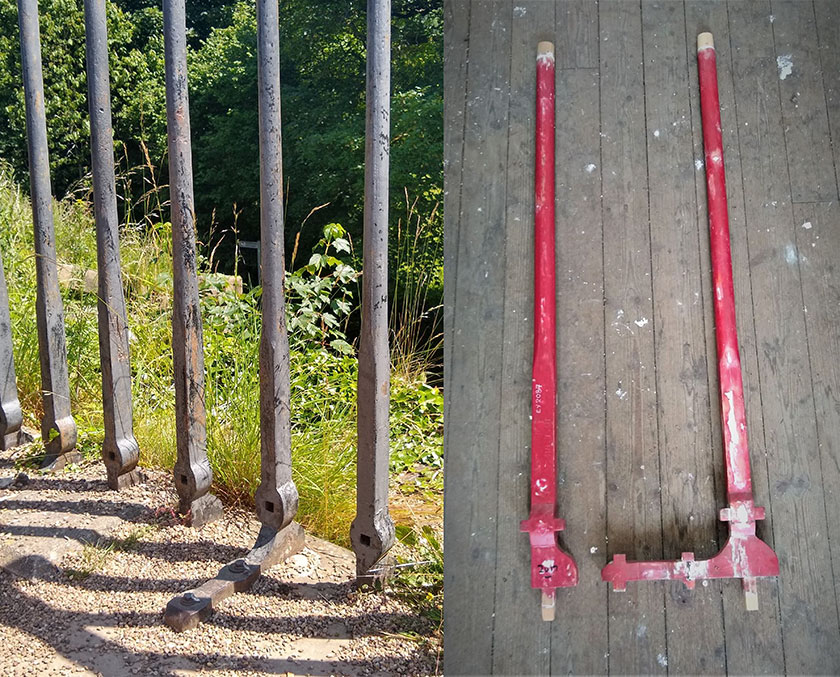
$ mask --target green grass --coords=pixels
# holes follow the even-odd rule
[[[288,281],[290,314],[293,473],[301,497],[298,518],[310,532],[345,546],[355,510],[355,421],[356,365],[353,347],[344,340],[348,319],[355,308],[358,285],[357,262],[339,224],[330,224],[308,264],[294,271]],[[206,375],[207,449],[214,472],[214,489],[226,502],[250,505],[260,479],[259,387],[258,358],[260,323],[258,290],[243,294],[226,287],[225,278],[210,271],[206,258],[200,258]],[[174,391],[172,381],[171,318],[172,275],[169,224],[145,220],[140,224],[125,224],[121,231],[121,253],[131,338],[135,434],[140,445],[142,466],[172,469],[175,457]],[[30,203],[4,165],[0,164],[0,244],[10,295],[18,386],[28,425],[38,429],[41,412],[38,352],[35,318],[35,280]],[[405,339],[396,351],[392,389],[392,471],[412,469],[430,482],[429,500],[439,501],[442,458],[442,393],[425,383],[425,361],[413,355]],[[72,407],[88,455],[97,455],[102,432],[101,394],[95,294],[63,289]],[[76,198],[55,203],[56,240],[59,261],[86,269],[96,268],[95,231],[89,203]]]

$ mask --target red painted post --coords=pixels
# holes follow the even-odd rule
[[[729,522],[730,535],[722,550],[710,560],[695,561],[693,553],[687,551],[678,562],[627,562],[625,555],[618,555],[602,570],[602,579],[613,583],[614,590],[623,591],[628,580],[683,580],[687,587],[693,588],[695,581],[712,578],[740,578],[745,592],[747,610],[758,609],[756,578],[778,576],[779,566],[775,552],[755,535],[756,521],[765,518],[764,508],[755,506],[753,499],[742,380],[737,334],[719,102],[716,69],[716,55],[711,33],[703,33],[698,36],[698,62],[706,171],[718,362],[727,482],[728,507],[721,509],[720,520]]]
[[[531,503],[529,519],[521,521],[521,530],[529,533],[532,553],[531,572],[531,586],[542,590],[542,614],[544,620],[554,620],[555,588],[577,585],[578,575],[575,561],[558,547],[557,533],[565,528],[565,521],[555,517],[556,486],[556,347],[555,260],[555,73],[554,50],[551,42],[541,42],[538,46],[536,73],[535,221],[534,349],[532,378]]]

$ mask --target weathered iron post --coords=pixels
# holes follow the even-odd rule
[[[102,383],[105,435],[102,453],[110,488],[116,490],[138,483],[141,477],[136,469],[139,458],[139,446],[133,434],[131,379],[129,356],[129,335],[120,266],[119,233],[114,167],[105,0],[85,0],[86,52],[95,220],[97,237],[99,342]]]
[[[0,450],[6,450],[17,446],[25,440],[21,429],[23,418],[22,411],[18,397],[14,364],[8,289],[5,280],[2,257],[2,252],[0,252]]]
[[[264,526],[278,531],[290,524],[298,509],[298,493],[291,474],[291,440],[289,351],[285,313],[284,284],[284,232],[279,38],[278,0],[257,0],[260,167],[262,324],[260,356],[261,483],[255,495],[257,515]]]
[[[192,526],[199,526],[218,519],[222,513],[221,502],[211,493],[212,473],[206,451],[206,423],[203,340],[196,265],[196,247],[187,74],[185,0],[163,0],[164,24],[166,97],[170,183],[171,218],[173,235],[173,361],[176,404],[176,429],[177,455],[174,471],[175,485],[180,498],[180,512],[189,516]]]
[[[262,525],[254,547],[244,556],[225,565],[215,578],[170,600],[165,611],[164,622],[178,632],[193,628],[210,615],[219,602],[235,593],[247,590],[269,568],[303,549],[306,536],[300,524],[292,521],[298,509],[298,493],[291,474],[291,449],[289,351],[285,314],[284,285],[284,231],[280,88],[278,0],[257,0],[258,54],[258,74],[261,207],[262,328],[260,357],[261,483],[255,495],[256,511]]]
[[[390,120],[390,0],[368,0],[367,7],[366,137],[362,307],[357,396],[357,513],[351,528],[351,539],[356,556],[357,583],[373,583],[377,576],[370,572],[394,544],[395,528],[388,511],[389,451],[390,357],[388,335],[388,239]]]
[[[76,451],[77,429],[71,413],[63,308],[58,281],[47,136],[37,0],[18,0],[19,21],[30,173],[30,187],[33,215],[37,288],[36,307],[44,414],[40,428],[45,449],[44,468],[59,469],[69,462],[77,462],[82,456]]]

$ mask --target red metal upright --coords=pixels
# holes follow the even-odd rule
[[[710,560],[695,561],[693,553],[685,552],[679,561],[628,562],[625,555],[617,555],[602,571],[602,579],[613,583],[613,590],[622,591],[629,580],[681,580],[691,589],[697,580],[716,578],[740,578],[745,592],[747,609],[757,609],[756,578],[777,576],[779,572],[778,558],[770,546],[756,536],[756,521],[765,518],[764,508],[755,506],[753,498],[743,390],[737,334],[719,103],[716,69],[716,55],[711,33],[703,33],[698,36],[698,61],[709,217],[718,364],[721,395],[721,410],[726,465],[728,506],[720,511],[720,519],[729,523],[730,534],[722,550]]]
[[[531,586],[542,590],[542,615],[544,620],[554,620],[555,588],[574,586],[578,580],[578,571],[573,558],[558,547],[557,533],[565,528],[565,521],[555,516],[556,488],[556,362],[555,251],[555,67],[553,43],[542,42],[538,44],[536,101],[535,225],[534,349],[532,374],[531,503],[529,518],[521,522],[521,531],[529,533],[532,557],[531,568]]]

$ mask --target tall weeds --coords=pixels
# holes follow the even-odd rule
[[[300,493],[299,520],[314,534],[347,545],[349,526],[355,512],[355,414],[356,372],[355,349],[345,334],[348,318],[358,304],[356,294],[358,275],[352,249],[341,225],[329,224],[307,264],[287,274],[291,359],[293,475]],[[166,204],[164,188],[147,156],[147,165],[133,174],[147,186],[140,203],[125,208],[121,237],[121,253],[131,340],[135,434],[141,446],[141,465],[172,469],[175,456],[174,398],[171,349],[171,224],[161,220]],[[243,293],[226,277],[212,271],[207,257],[199,257],[201,306],[204,326],[208,451],[215,478],[214,489],[228,501],[249,505],[260,479],[259,380],[260,288]],[[427,340],[439,341],[439,326],[433,317],[415,317],[427,303],[426,282],[408,283],[411,240],[402,241],[401,294],[392,326],[395,376],[392,391],[392,465],[400,470],[420,463],[439,469],[442,453],[442,398],[438,390],[426,384],[422,371],[429,360],[422,347]],[[41,411],[38,351],[35,318],[35,277],[30,206],[7,167],[0,164],[0,239],[10,296],[18,385],[28,424],[37,429]],[[71,288],[63,288],[73,413],[87,440],[101,439],[101,385],[98,352],[96,295]],[[54,203],[58,260],[87,270],[96,267],[95,231],[89,201],[78,197]],[[425,226],[423,219],[409,209],[412,228]],[[97,454],[97,443],[84,448]]]

